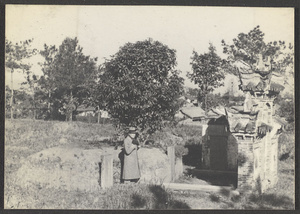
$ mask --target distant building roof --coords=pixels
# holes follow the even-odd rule
[[[191,100],[196,100],[197,98],[192,96],[188,94],[184,96],[186,97],[184,98]]]
[[[183,120],[179,122],[179,124],[184,125],[198,126],[202,126],[202,123],[198,121],[193,121],[193,120],[189,118],[184,120]]]
[[[194,118],[198,118],[205,117],[205,112],[202,108],[198,107],[183,107],[180,111],[185,115],[190,118],[192,119]]]
[[[77,109],[78,113],[79,112],[94,111],[95,109],[95,107],[89,106],[90,107],[83,106],[85,105],[80,105]]]

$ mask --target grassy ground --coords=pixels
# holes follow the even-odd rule
[[[91,124],[80,122],[68,123],[64,122],[21,120],[10,121],[8,120],[5,125],[5,175],[4,200],[5,208],[19,209],[21,208],[54,209],[293,209],[294,205],[294,160],[292,155],[279,161],[279,181],[275,188],[269,190],[265,193],[261,195],[257,193],[253,192],[242,191],[239,197],[227,191],[223,191],[219,193],[211,193],[191,191],[175,191],[167,190],[160,186],[140,184],[136,185],[129,185],[115,184],[112,188],[95,192],[90,192],[75,190],[68,191],[63,189],[48,188],[35,184],[25,187],[17,185],[15,173],[21,166],[23,162],[28,156],[49,148],[60,146],[65,146],[78,147],[83,149],[92,148],[112,147],[116,146],[114,139],[116,132],[111,125],[95,124]],[[165,141],[170,135],[163,132],[171,133],[181,139],[185,143],[192,145],[201,143],[201,139],[199,127],[190,128],[182,126],[175,128],[167,128],[152,137],[156,140]],[[205,182],[187,175],[181,178],[181,182],[195,184],[204,184]]]
[[[239,190],[240,195],[236,195],[233,191],[228,191],[227,189],[223,189],[217,193],[209,193],[193,191],[174,191],[174,195],[184,201],[193,209],[242,209],[252,210],[257,209],[261,210],[266,209],[283,209],[287,210],[290,209],[294,209],[294,194],[295,196],[294,187],[294,161],[291,159],[283,161],[279,161],[279,176],[277,185],[273,188],[269,189],[263,194],[259,194],[258,192],[246,190]],[[205,181],[197,179],[187,173],[176,182],[181,183],[208,185]]]
[[[7,120],[5,126],[5,186],[4,188],[5,196],[4,200],[5,208],[20,209],[25,209],[29,208],[38,209],[133,209],[189,209],[190,207],[179,199],[173,197],[173,193],[160,186],[140,184],[136,185],[122,185],[117,183],[110,189],[91,192],[78,190],[70,190],[47,187],[35,183],[25,186],[20,186],[16,174],[18,170],[29,156],[37,153],[43,150],[55,147],[80,148],[85,150],[89,149],[118,146],[115,143],[116,132],[111,125],[95,124],[91,124],[79,122],[68,123],[64,122],[21,120],[17,120],[11,121]]]

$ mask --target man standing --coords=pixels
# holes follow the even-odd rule
[[[134,127],[130,127],[129,130],[127,137],[124,140],[124,163],[122,177],[125,183],[132,182],[137,182],[140,178],[140,170],[139,168],[137,151],[139,149],[138,142],[136,139],[137,133],[136,135],[136,130]]]

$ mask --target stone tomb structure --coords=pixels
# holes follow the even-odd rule
[[[238,69],[240,77],[240,89],[245,93],[245,99],[242,106],[233,106],[230,108],[218,108],[210,110],[202,121],[203,126],[202,133],[203,137],[202,152],[202,165],[204,169],[236,172],[237,176],[237,188],[247,187],[256,188],[258,191],[263,192],[277,183],[278,175],[278,131],[282,126],[273,120],[274,112],[274,106],[273,102],[276,96],[285,88],[278,83],[281,77],[271,71],[271,66],[266,66],[270,63],[268,59],[263,59],[260,57],[256,65],[252,67],[243,62],[238,62],[236,66]]]

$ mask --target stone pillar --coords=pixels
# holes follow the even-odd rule
[[[101,155],[101,183],[101,187],[104,188],[111,187],[113,184],[113,155],[111,154],[107,154],[105,155]]]
[[[175,179],[175,148],[174,146],[170,146],[167,148],[167,152],[169,159],[171,174],[171,181],[174,181]]]
[[[182,157],[178,157],[177,159],[176,157],[175,166],[175,177],[176,179],[180,177],[183,173],[183,166]]]

